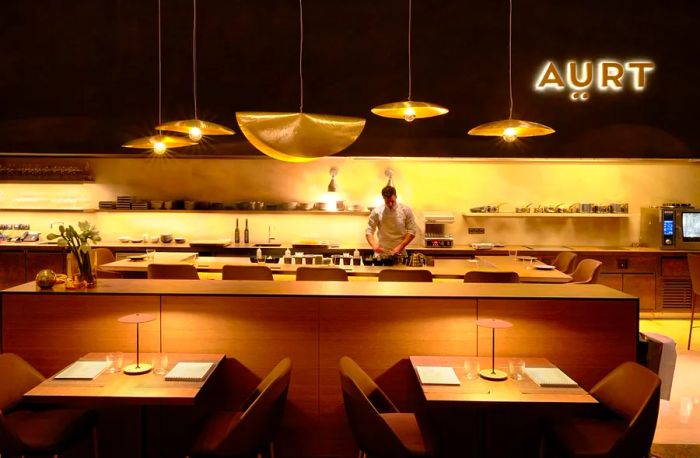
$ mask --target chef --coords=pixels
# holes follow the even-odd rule
[[[388,185],[382,189],[381,193],[385,204],[377,207],[370,213],[366,234],[366,238],[376,255],[391,256],[405,254],[405,248],[415,237],[417,228],[412,210],[408,206],[396,201],[397,196],[396,189],[392,186]]]

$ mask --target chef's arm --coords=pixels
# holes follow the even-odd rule
[[[407,245],[415,238],[415,234],[410,233],[406,233],[403,239],[400,244],[393,248],[391,253],[392,255],[396,255],[402,253]]]
[[[375,253],[383,253],[384,251],[379,244],[377,238],[371,233],[366,233],[366,237],[367,241],[372,248]]]

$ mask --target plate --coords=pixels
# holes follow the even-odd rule
[[[536,265],[535,268],[539,270],[555,270],[555,266],[549,265]]]
[[[516,259],[520,261],[526,261],[537,260],[537,258],[532,256],[517,256]]]
[[[127,257],[129,260],[134,261],[138,261],[146,259],[147,254],[143,254],[139,255],[132,255]]]

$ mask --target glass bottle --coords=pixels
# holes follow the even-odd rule
[[[236,219],[236,224],[234,236],[234,240],[235,244],[239,244],[240,242],[240,238],[239,221],[237,217]]]
[[[248,224],[248,220],[247,217],[245,221],[244,238],[244,243],[247,244],[249,243],[249,231]]]

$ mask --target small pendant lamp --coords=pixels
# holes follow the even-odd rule
[[[197,143],[183,137],[166,135],[158,134],[147,137],[143,137],[132,140],[122,145],[121,147],[143,149],[152,149],[153,153],[157,155],[162,155],[166,153],[168,149],[194,145]],[[162,112],[162,70],[161,21],[161,0],[158,0],[157,4],[158,8],[158,100],[159,122],[161,124]]]
[[[351,145],[359,136],[365,126],[365,119],[354,117],[307,113],[303,113],[303,75],[302,68],[303,46],[303,17],[302,0],[299,0],[300,16],[300,42],[299,65],[300,87],[300,105],[299,112],[236,112],[236,120],[243,134],[256,149],[273,158],[288,162],[306,162],[337,153]]]
[[[192,58],[193,80],[193,93],[194,119],[171,121],[156,127],[161,130],[184,133],[188,135],[191,140],[197,142],[201,140],[203,136],[214,135],[234,135],[234,130],[215,123],[198,119],[197,90],[197,42],[196,38],[197,32],[197,0],[193,0],[193,17],[192,40]]]
[[[509,101],[510,99],[509,118],[504,120],[495,121],[479,125],[468,131],[468,135],[481,136],[491,136],[502,137],[505,142],[514,142],[519,137],[523,137],[542,136],[554,133],[554,129],[539,123],[524,120],[512,119],[513,107],[512,68],[512,0],[509,0],[509,28],[508,53]]]
[[[439,105],[426,102],[419,102],[411,100],[412,96],[412,79],[411,56],[412,7],[412,0],[409,0],[408,29],[408,100],[383,104],[371,109],[372,113],[382,117],[398,119],[403,119],[409,123],[416,119],[433,117],[448,113],[448,109]]]

